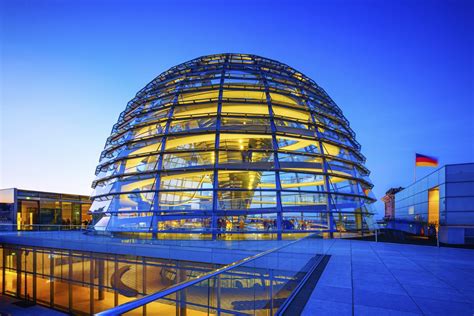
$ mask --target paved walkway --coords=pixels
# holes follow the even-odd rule
[[[303,315],[457,315],[474,315],[474,250],[453,248],[437,248],[437,247],[349,240],[333,240],[326,243],[327,251],[331,258],[304,310]]]
[[[19,315],[23,315],[46,316],[55,316],[68,315],[58,311],[43,307],[39,305],[35,305],[30,307],[25,308],[12,304],[19,300],[6,296],[0,295],[0,315],[13,315],[11,316]]]

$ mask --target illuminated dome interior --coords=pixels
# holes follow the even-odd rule
[[[372,185],[368,177],[369,172],[364,166],[365,159],[346,119],[339,108],[315,82],[287,65],[255,55],[237,54],[221,54],[201,57],[171,68],[154,79],[129,102],[116,123],[102,153],[95,174],[92,211],[95,231],[148,233],[155,237],[177,234],[197,234],[211,238],[236,237],[250,234],[278,238],[289,234],[312,232],[359,232],[369,229],[371,217],[370,204],[375,201],[370,192]]]

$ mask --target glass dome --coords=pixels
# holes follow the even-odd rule
[[[318,231],[327,233],[363,231],[370,228],[370,204],[375,201],[370,192],[372,185],[368,177],[369,172],[364,166],[365,159],[346,118],[340,109],[314,81],[289,66],[270,59],[248,54],[220,54],[201,57],[176,66],[161,74],[140,91],[127,105],[114,126],[101,155],[94,182],[92,211],[95,231],[148,233],[155,238],[194,234],[211,238],[235,238],[248,236],[279,238],[292,234]]]

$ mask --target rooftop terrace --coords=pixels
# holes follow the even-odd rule
[[[425,246],[350,240],[334,240],[326,251],[331,257],[316,286],[304,310],[304,315],[444,315],[474,315],[474,250],[466,249]]]
[[[474,250],[470,249],[451,248],[363,241],[340,239],[311,239],[311,249],[305,248],[304,252],[313,251],[331,256],[328,263],[311,294],[302,315],[378,315],[385,313],[392,315],[474,315]],[[85,235],[80,232],[4,232],[0,234],[0,243],[4,243],[103,252],[128,254],[210,262],[230,263],[284,244],[291,241],[244,241],[160,240],[118,239]]]

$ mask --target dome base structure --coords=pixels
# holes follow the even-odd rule
[[[130,101],[114,126],[102,153],[93,184],[92,205],[90,210],[94,217],[94,231],[125,234],[138,233],[156,238],[172,238],[182,236],[217,238],[276,238],[313,232],[332,234],[336,232],[342,233],[363,232],[371,229],[372,218],[371,205],[375,200],[371,192],[373,186],[369,179],[364,157],[347,120],[340,109],[321,87],[303,74],[284,64],[258,56],[242,54],[221,54],[201,57],[171,68],[154,79]]]

